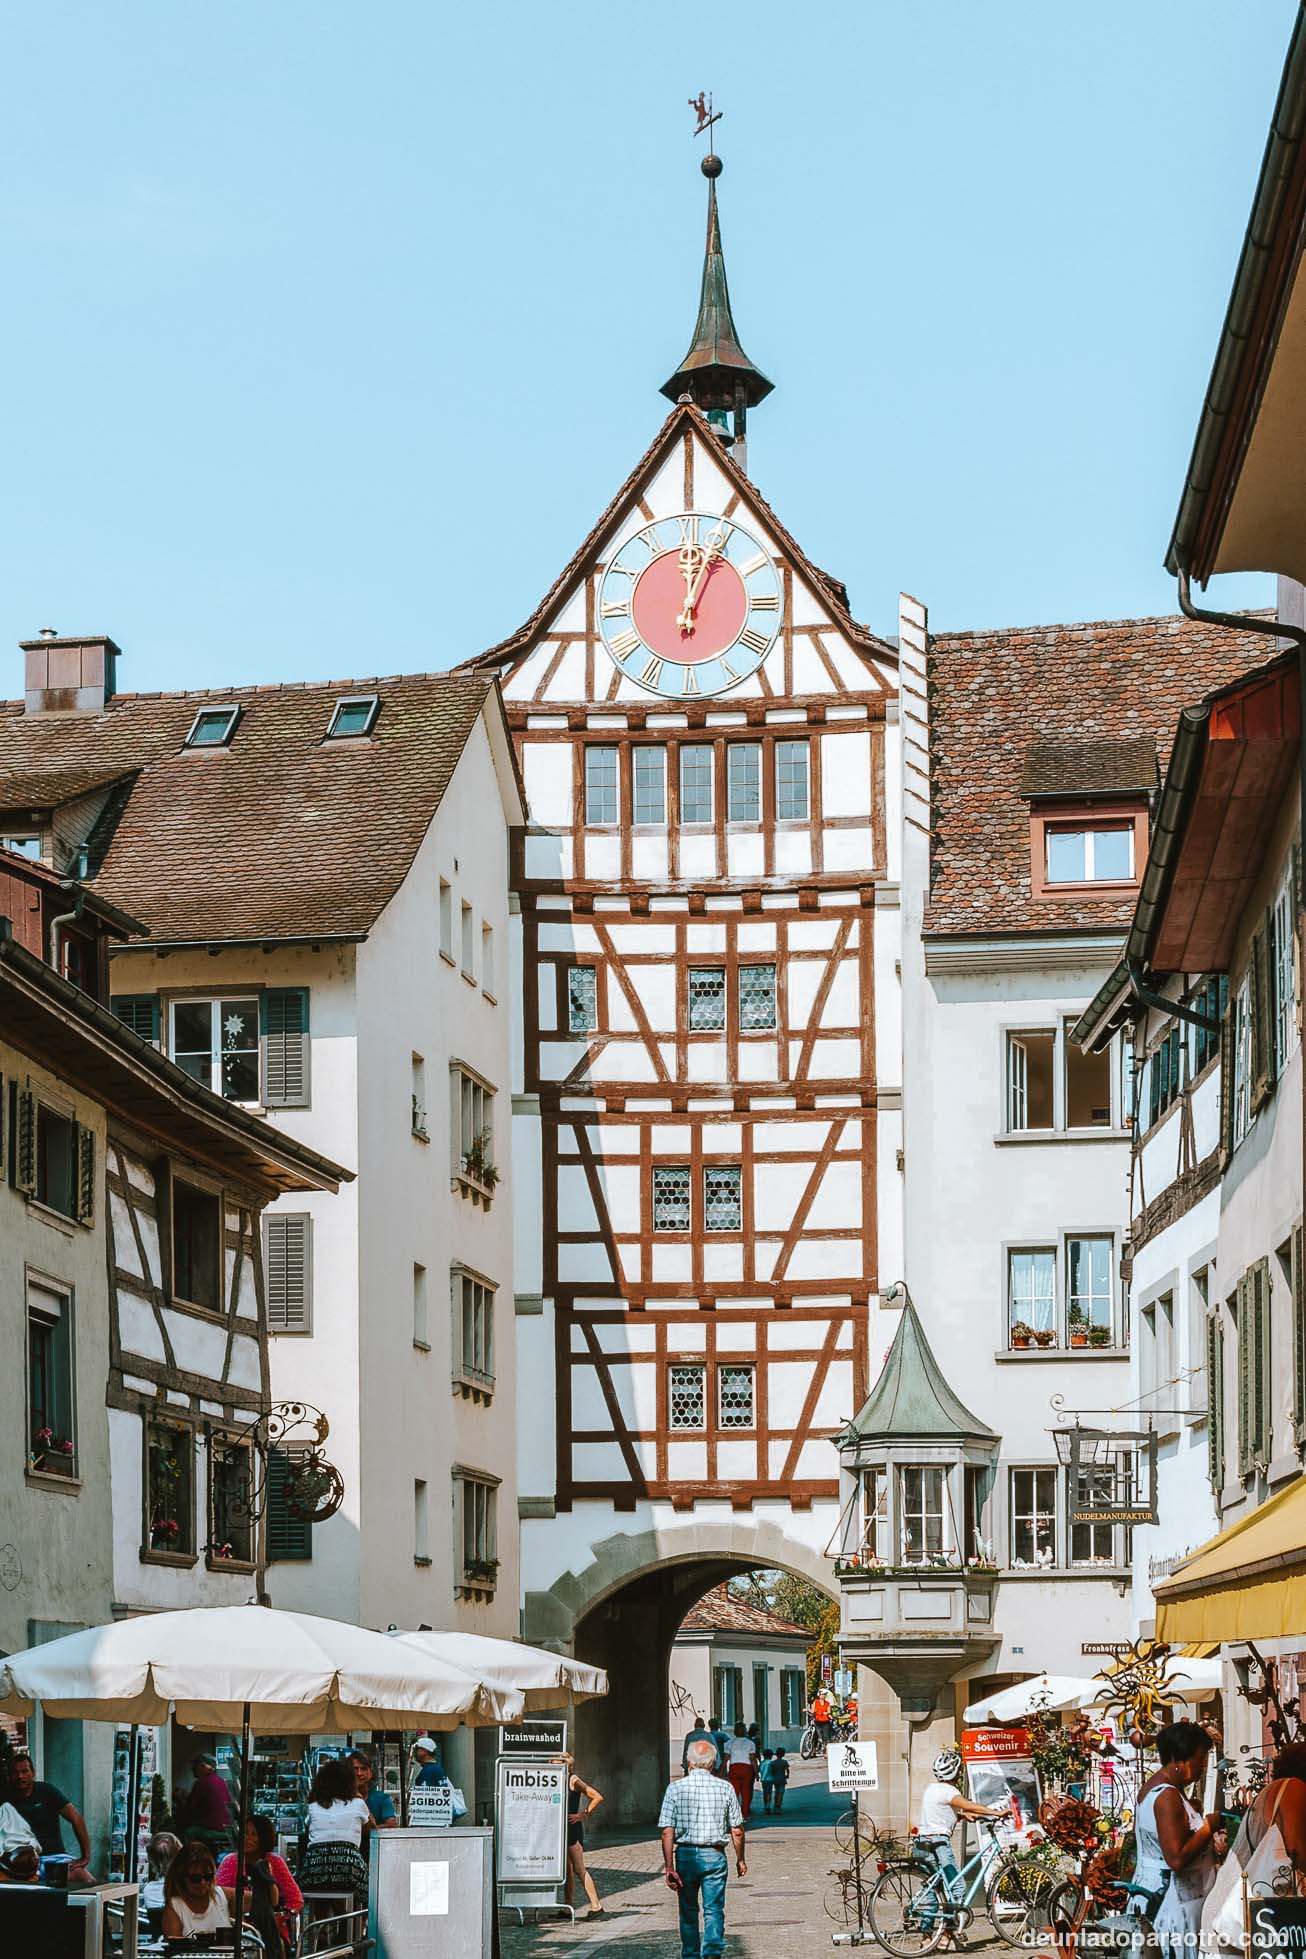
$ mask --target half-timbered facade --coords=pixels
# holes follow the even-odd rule
[[[837,1505],[837,1461],[828,1439],[865,1397],[882,1250],[877,1224],[885,1100],[877,1067],[877,971],[892,991],[895,947],[884,751],[896,730],[895,652],[851,618],[844,587],[814,568],[740,467],[725,416],[737,378],[719,395],[686,363],[683,393],[646,454],[525,627],[474,664],[498,672],[525,782],[529,821],[514,850],[522,1003],[515,1110],[520,1375],[525,1398],[521,1470],[526,1635],[571,1639],[591,1607],[650,1564],[692,1556],[799,1565],[820,1575]],[[704,307],[720,261],[713,184]]]

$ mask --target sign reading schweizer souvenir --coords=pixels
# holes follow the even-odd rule
[[[749,529],[724,516],[692,511],[648,523],[622,545],[604,571],[599,594],[600,631],[607,651],[620,670],[638,684],[660,695],[677,698],[718,694],[750,676],[761,666],[778,638],[782,617],[781,579],[772,557]]]

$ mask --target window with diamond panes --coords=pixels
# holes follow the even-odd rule
[[[730,822],[758,822],[761,814],[761,744],[735,742],[727,749],[727,815]]]
[[[657,1231],[686,1231],[690,1229],[691,1215],[690,1188],[690,1172],[687,1167],[655,1166],[653,1173],[653,1228]]]
[[[739,998],[739,1024],[741,1031],[773,1030],[776,1026],[776,971],[773,965],[744,965],[739,968],[738,978]]]
[[[659,745],[640,745],[633,750],[633,821],[638,824],[663,824],[666,820],[666,749]]]
[[[590,825],[615,824],[619,819],[618,751],[615,747],[590,745],[585,750],[585,822]]]
[[[776,815],[778,820],[805,820],[809,814],[809,756],[807,740],[779,741],[776,746]]]
[[[680,819],[683,824],[710,824],[714,820],[713,799],[713,751],[709,744],[692,744],[680,748]]]
[[[739,1231],[742,1227],[741,1171],[739,1166],[706,1166],[703,1175],[704,1199],[704,1224],[707,1231]]]
[[[723,1029],[725,1025],[725,976],[723,968],[690,968],[688,978],[688,1023],[691,1031],[710,1031]]]
[[[754,1368],[750,1365],[735,1364],[718,1366],[718,1421],[720,1429],[752,1429],[755,1424]]]
[[[593,967],[572,967],[568,976],[568,1003],[569,1031],[573,1033],[588,1033],[597,1028],[597,973]]]
[[[669,1369],[669,1426],[671,1430],[702,1431],[706,1425],[705,1368],[701,1365],[672,1365]]]

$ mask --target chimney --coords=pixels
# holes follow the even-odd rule
[[[33,640],[20,643],[25,656],[25,710],[27,714],[66,713],[90,714],[102,712],[116,690],[116,663],[121,650],[106,636],[63,637],[47,626]]]

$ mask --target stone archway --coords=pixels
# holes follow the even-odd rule
[[[526,1640],[565,1648],[609,1672],[610,1694],[576,1709],[575,1750],[579,1771],[605,1794],[604,1821],[622,1824],[653,1824],[668,1772],[669,1720],[666,1685],[670,1648],[683,1618],[696,1601],[721,1581],[749,1570],[779,1568],[798,1574],[833,1596],[830,1567],[824,1556],[774,1523],[744,1517],[700,1522],[689,1519],[662,1529],[612,1535],[592,1546],[592,1560],[578,1572],[566,1572],[546,1591],[526,1594],[523,1629]]]

